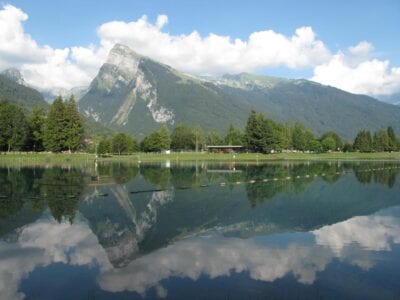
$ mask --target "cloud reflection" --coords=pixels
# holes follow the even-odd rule
[[[316,280],[318,273],[326,269],[327,265],[335,258],[367,270],[373,267],[373,263],[368,254],[372,251],[389,251],[392,243],[400,243],[400,222],[397,216],[400,211],[399,207],[369,216],[355,217],[346,221],[324,227],[310,233],[297,233],[307,238],[311,233],[314,239],[305,238],[300,242],[298,238],[293,239],[291,234],[286,235],[286,243],[277,245],[270,237],[244,239],[219,236],[204,236],[187,238],[134,260],[123,268],[114,268],[110,263],[106,253],[86,223],[78,217],[77,222],[73,224],[65,222],[59,223],[49,218],[43,218],[18,230],[17,236],[9,241],[0,240],[0,299],[20,299],[25,296],[18,290],[19,285],[35,268],[57,262],[77,266],[95,266],[100,268],[98,283],[102,289],[111,292],[134,291],[143,295],[151,288],[155,288],[157,294],[161,297],[167,296],[168,292],[161,284],[163,280],[173,277],[188,278],[194,281],[201,276],[216,277],[245,272],[254,280],[270,282],[291,274],[302,284],[311,284]]]
[[[0,299],[24,299],[24,294],[18,291],[18,286],[23,279],[28,277],[31,272],[36,268],[40,266],[44,267],[54,263],[63,263],[77,266],[90,265],[96,264],[100,266],[101,270],[105,270],[111,268],[105,252],[100,246],[95,235],[91,231],[87,224],[79,220],[73,224],[66,222],[59,223],[51,218],[42,218],[35,222],[20,229],[17,233],[16,242],[7,242],[0,239]]]

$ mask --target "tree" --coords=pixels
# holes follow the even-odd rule
[[[338,150],[342,149],[343,145],[343,143],[339,135],[332,131],[330,131],[323,134],[320,139],[321,142],[325,139],[329,137],[333,139],[335,143],[334,148],[328,150]]]
[[[169,131],[167,126],[164,124],[159,131],[160,145],[160,147],[161,151],[170,149],[171,145],[171,139]]]
[[[373,150],[378,152],[389,151],[389,136],[387,130],[382,129],[377,132],[374,133],[373,138]]]
[[[321,141],[322,150],[326,152],[331,151],[333,151],[337,149],[337,144],[335,140],[332,136],[326,135]]]
[[[44,133],[44,128],[46,120],[46,116],[45,111],[44,109],[39,107],[40,108],[34,108],[28,121],[29,122],[30,130],[30,134],[31,146],[33,151],[43,151],[44,149],[43,143]]]
[[[309,143],[309,150],[317,153],[322,152],[324,148],[323,147],[322,143],[318,140],[315,139],[313,140]]]
[[[97,148],[97,154],[102,155],[104,155],[112,152],[112,148],[111,141],[107,139],[104,139],[100,141]]]
[[[312,131],[304,126],[303,124],[298,122],[299,123],[296,123],[293,130],[292,141],[293,147],[294,149],[302,151],[309,150],[310,143],[315,139]]]
[[[29,132],[29,126],[25,116],[21,108],[17,106],[6,101],[0,101],[0,148],[7,151],[16,150],[22,150],[26,143],[28,138]]]
[[[345,144],[344,142],[343,148],[343,152],[352,152],[354,151],[353,146],[354,145],[350,142],[346,142]]]
[[[127,150],[128,147],[127,136],[125,133],[119,133],[115,135],[112,140],[112,148],[113,152],[118,154],[119,155],[120,155]]]
[[[233,128],[235,127],[231,124],[228,129],[224,139],[225,144],[230,145],[242,145],[243,143],[243,136],[240,130],[235,128]]]
[[[392,127],[390,125],[387,129],[388,141],[388,151],[397,151],[398,149],[398,145],[396,136],[394,131]]]
[[[166,125],[163,125],[160,130],[152,132],[151,134],[147,136],[142,140],[141,147],[144,152],[159,152],[170,149],[171,145],[171,139],[169,133],[169,131]]]
[[[76,151],[81,145],[83,141],[84,133],[83,121],[78,111],[74,97],[75,96],[71,96],[65,103],[65,115],[66,127],[64,128],[65,134],[65,147],[70,151]]]
[[[192,130],[193,132],[193,138],[194,138],[193,142],[195,146],[195,151],[198,152],[198,150],[203,148],[206,141],[203,129],[199,126],[197,126]]]
[[[128,135],[126,136],[127,142],[127,153],[132,154],[130,153],[138,152],[140,149],[138,141],[134,138]]]
[[[171,149],[175,150],[176,151],[187,150],[191,150],[195,149],[195,140],[196,140],[192,129],[191,128],[187,126],[182,124],[179,124],[175,126],[171,135]]]
[[[264,132],[264,137],[265,141],[263,151],[265,153],[269,153],[273,151],[280,151],[284,148],[285,142],[285,131],[284,127],[280,124],[276,122],[271,119],[265,119],[263,125],[262,123],[262,127]]]
[[[223,143],[223,142],[222,138],[221,138],[219,133],[215,131],[210,131],[207,136],[207,145],[222,145]]]
[[[247,149],[254,152],[263,152],[265,145],[264,127],[265,119],[263,115],[259,114],[252,110],[248,118],[245,130],[244,142]]]
[[[357,150],[361,152],[371,152],[372,150],[372,139],[370,131],[364,130],[360,130],[362,131],[359,131],[354,141],[353,146],[354,150]]]
[[[59,152],[67,149],[66,146],[66,132],[65,128],[68,126],[68,122],[65,111],[66,109],[62,97],[57,97],[52,104],[46,120],[44,128],[43,141],[45,149],[49,151],[55,152]]]

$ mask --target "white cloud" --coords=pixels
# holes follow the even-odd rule
[[[163,26],[167,23],[167,17],[162,15],[157,18],[156,24],[151,24],[145,16],[134,22],[108,22],[99,27],[98,34],[103,46],[108,48],[115,43],[125,44],[140,53],[170,65],[184,72],[199,74],[210,74],[232,72],[254,71],[258,68],[284,66],[292,68],[312,67],[329,58],[330,53],[321,40],[316,39],[315,32],[309,27],[298,28],[293,36],[288,37],[270,30],[255,32],[250,35],[248,40],[234,39],[228,36],[222,36],[211,33],[204,38],[196,31],[186,35],[171,35],[162,31]]]
[[[56,88],[71,88],[75,86],[87,85],[96,74],[100,66],[106,59],[108,52],[115,43],[126,44],[139,53],[173,66],[181,71],[198,74],[235,73],[245,71],[253,71],[259,68],[283,66],[290,68],[301,68],[314,66],[330,57],[329,51],[321,41],[316,39],[315,32],[309,27],[302,27],[297,29],[293,35],[289,37],[270,30],[255,32],[251,34],[247,40],[236,39],[211,33],[203,38],[196,30],[188,34],[172,35],[163,31],[164,26],[168,23],[168,17],[164,15],[158,16],[154,24],[148,21],[146,15],[133,22],[112,21],[102,24],[98,29],[98,34],[100,41],[100,47],[91,46],[87,47],[78,46],[64,49],[54,49],[48,46],[40,46],[28,35],[24,32],[23,23],[28,17],[21,9],[6,4],[0,12],[0,52],[2,59],[0,63],[0,69],[13,66],[19,67],[22,71],[26,81],[31,84],[45,89]]]
[[[144,16],[133,22],[112,21],[101,24],[97,29],[100,47],[78,45],[63,49],[56,49],[46,45],[39,45],[24,31],[23,22],[29,18],[22,10],[11,5],[5,5],[0,12],[0,70],[10,67],[17,67],[21,70],[27,83],[44,89],[69,88],[88,85],[97,73],[98,69],[106,60],[109,51],[115,43],[126,44],[139,53],[169,65],[181,71],[192,74],[213,75],[226,73],[252,72],[258,69],[282,67],[292,69],[314,69],[312,80],[356,93],[375,95],[390,94],[400,91],[400,67],[390,67],[389,61],[373,58],[373,45],[365,40],[346,50],[346,55],[342,50],[333,55],[323,41],[319,40],[311,27],[301,27],[296,29],[293,35],[287,36],[272,30],[264,30],[251,33],[247,39],[241,39],[211,33],[203,37],[196,31],[186,34],[174,35],[164,31],[169,18],[165,15],[159,15],[153,24]]]
[[[383,95],[392,94],[400,91],[400,67],[394,67],[390,68],[390,64],[388,60],[380,60],[372,58],[372,54],[373,46],[365,41],[353,47],[350,47],[347,55],[340,51],[336,54],[332,56],[330,60],[314,68],[314,74],[311,80],[324,84],[334,86],[341,89],[358,94],[377,95]]]
[[[268,282],[293,274],[297,281],[304,284],[312,284],[320,273],[335,258],[364,269],[371,269],[375,261],[370,259],[368,253],[372,251],[388,251],[393,244],[400,244],[400,224],[398,218],[399,207],[373,215],[357,217],[313,231],[315,243],[307,238],[303,243],[296,239],[283,244],[269,243],[270,239],[243,239],[231,237],[213,236],[193,237],[177,241],[172,244],[131,261],[125,268],[115,268],[110,264],[108,256],[86,222],[78,215],[73,224],[66,222],[59,223],[51,218],[42,218],[33,223],[18,229],[18,236],[14,240],[7,242],[0,239],[0,299],[21,299],[25,297],[19,290],[19,284],[37,267],[45,267],[53,263],[60,263],[78,266],[90,266],[94,264],[99,267],[98,283],[102,289],[112,292],[128,290],[143,294],[154,287],[159,297],[167,296],[168,291],[160,285],[161,281],[172,277],[185,278],[196,280],[203,275],[214,278],[235,273],[247,272],[252,279]],[[154,198],[154,203],[167,200],[160,194]]]

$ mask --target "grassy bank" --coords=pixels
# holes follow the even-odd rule
[[[319,154],[301,153],[259,154],[236,154],[204,153],[183,153],[157,154],[137,153],[129,155],[102,157],[96,159],[100,162],[126,162],[135,163],[154,162],[170,160],[171,162],[178,161],[226,161],[249,162],[256,162],[284,160],[378,160],[400,160],[400,152],[390,153],[349,153],[333,152],[331,153],[323,153]],[[5,166],[16,165],[33,166],[44,165],[92,165],[96,160],[95,155],[86,153],[61,154],[45,153],[19,153],[13,152],[11,153],[4,153],[0,154],[0,165]]]

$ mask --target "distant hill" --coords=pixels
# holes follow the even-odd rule
[[[87,92],[79,102],[80,111],[87,116],[100,122],[105,126],[135,134],[138,138],[158,128],[165,123],[171,127],[180,122],[192,125],[200,125],[206,130],[217,130],[223,133],[231,123],[243,129],[249,113],[253,109],[263,112],[269,117],[279,121],[301,121],[319,135],[325,131],[334,130],[346,139],[353,139],[357,131],[364,128],[374,130],[391,125],[400,133],[400,107],[378,101],[368,96],[352,94],[332,87],[305,80],[291,80],[280,78],[247,74],[227,75],[218,78],[194,77],[183,74],[165,65],[138,54],[126,46],[118,44],[110,52],[108,59],[92,82]]]
[[[41,107],[47,109],[51,106],[44,100],[44,98],[40,92],[32,88],[19,83],[18,82],[24,83],[22,76],[18,76],[19,72],[15,70],[8,69],[0,75],[0,100],[7,100],[21,106],[28,114],[32,111],[34,107]],[[85,131],[88,136],[96,135],[105,136],[109,136],[113,134],[113,131],[92,119],[91,119],[84,116]]]
[[[22,78],[16,77],[13,79],[11,79],[5,74],[0,74],[0,99],[6,99],[19,105],[25,110],[29,112],[35,107],[40,107],[47,108],[49,105],[44,99],[40,92],[34,89],[19,83]]]

